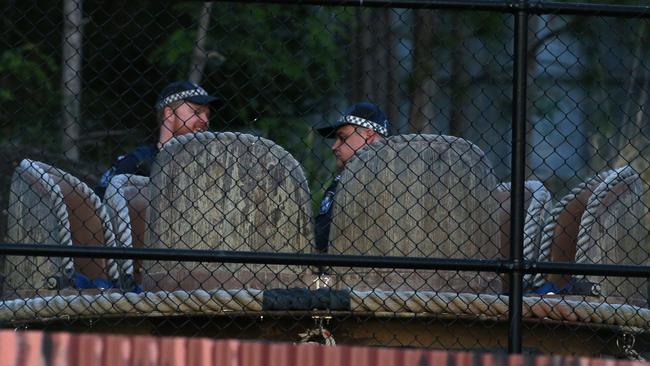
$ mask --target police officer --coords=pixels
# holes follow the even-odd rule
[[[207,130],[209,126],[210,105],[222,99],[211,96],[200,86],[188,81],[183,80],[174,82],[165,87],[157,99],[155,106],[158,122],[160,126],[159,137],[156,144],[149,144],[138,147],[129,154],[119,156],[112,166],[101,177],[94,191],[102,198],[112,177],[119,174],[135,174],[149,177],[152,165],[160,148],[173,137],[189,133],[193,133]]]
[[[320,209],[315,221],[315,247],[320,252],[327,252],[331,219],[331,211],[337,187],[341,177],[340,173],[354,153],[364,146],[388,136],[388,121],[386,116],[377,105],[367,102],[351,105],[333,124],[316,129],[325,138],[334,138],[332,150],[336,160],[337,175],[333,180],[330,186],[326,189],[324,197],[320,205]]]

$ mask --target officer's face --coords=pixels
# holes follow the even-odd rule
[[[201,105],[186,101],[174,108],[172,113],[169,118],[171,118],[172,134],[177,136],[189,133],[199,132],[207,130],[209,126],[209,121],[210,109],[208,105]]]
[[[379,135],[374,131],[370,129],[351,125],[345,125],[338,128],[335,133],[335,141],[332,147],[332,150],[336,158],[336,166],[339,171],[343,169],[348,160],[354,155],[356,151],[362,147],[379,139]]]

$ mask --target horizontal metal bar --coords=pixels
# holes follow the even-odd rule
[[[600,264],[582,264],[566,262],[526,262],[524,272],[529,273],[543,273],[562,274],[585,275],[597,275],[617,277],[650,277],[650,266],[634,265]]]
[[[284,253],[256,252],[155,248],[133,248],[86,246],[60,246],[37,244],[0,244],[0,255],[12,255],[98,258],[157,260],[183,262],[210,262],[256,264],[302,265],[381,268],[426,269],[506,272],[507,260],[479,260],[405,257],[361,256],[322,254]]]
[[[523,5],[520,1],[459,0],[349,0],[229,0],[224,2],[247,3],[269,3],[291,5],[353,6],[393,8],[424,9],[459,10],[488,11],[510,13],[514,13],[521,10],[530,14],[539,14],[588,15],[594,16],[629,17],[650,18],[650,6],[606,4],[566,3],[539,1],[530,1]]]
[[[60,246],[37,244],[0,243],[0,255],[102,258],[154,260],[185,262],[210,262],[252,264],[302,265],[344,267],[381,268],[436,270],[477,271],[508,273],[519,270],[525,273],[543,273],[589,275],[598,275],[620,277],[650,277],[650,266],[603,264],[582,264],[563,262],[529,262],[525,261],[518,266],[506,259],[492,259],[488,260],[409,257],[343,255],[325,254],[283,253],[180,249],[158,248],[132,248],[89,246]]]
[[[621,5],[613,4],[598,4],[576,3],[567,3],[535,1],[528,2],[527,12],[533,14],[552,14],[575,15],[602,16],[630,18],[646,18],[650,17],[650,6]]]
[[[467,0],[364,0],[228,0],[224,2],[249,3],[270,3],[290,5],[312,5],[335,6],[355,6],[372,7],[395,8],[420,9],[478,10],[483,10],[503,12],[513,12],[517,5],[514,1]]]

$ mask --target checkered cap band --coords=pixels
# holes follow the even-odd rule
[[[388,134],[387,125],[387,121],[383,121],[383,126],[379,124],[369,120],[355,116],[351,115],[346,115],[339,118],[338,123],[345,123],[359,126],[371,129],[383,136],[387,136]]]
[[[185,90],[168,96],[156,105],[156,109],[161,109],[166,106],[174,102],[196,96],[208,96],[208,93],[201,87],[194,88],[196,89]]]

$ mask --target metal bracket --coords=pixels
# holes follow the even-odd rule
[[[634,347],[636,340],[634,333],[624,332],[617,336],[616,343],[618,348],[628,359],[632,360],[645,361],[645,360],[635,349],[634,351]]]
[[[55,290],[60,288],[59,284],[59,280],[58,278],[54,276],[49,276],[51,277],[46,278],[45,284],[48,290]]]
[[[336,344],[335,340],[332,333],[330,331],[323,327],[322,323],[316,327],[309,329],[303,333],[299,333],[298,335],[300,339],[299,343],[304,344],[320,344],[328,346],[335,346]]]
[[[314,320],[314,327],[302,333],[297,334],[300,338],[299,343],[306,344],[321,344],[329,346],[335,346],[336,344],[335,340],[331,331],[330,331],[323,326],[324,320],[327,325],[333,317],[329,315],[312,315],[312,319]]]

